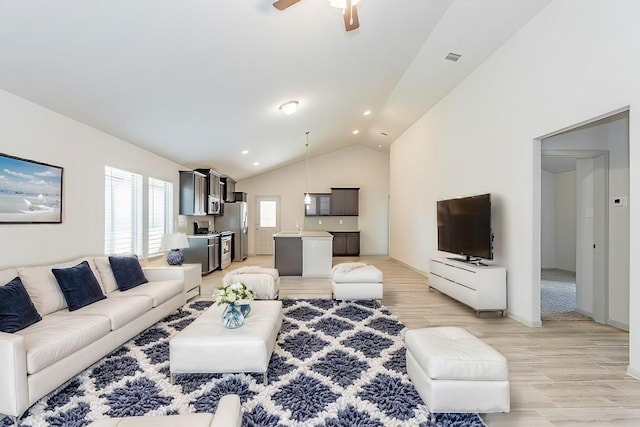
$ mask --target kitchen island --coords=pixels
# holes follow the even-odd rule
[[[330,277],[332,265],[332,243],[333,237],[330,233],[322,231],[301,231],[303,232],[284,231],[273,235],[274,241],[274,266],[279,272],[280,276],[326,277]]]

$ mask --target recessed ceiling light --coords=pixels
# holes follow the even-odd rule
[[[450,52],[446,55],[445,59],[453,62],[457,62],[461,57],[461,56],[462,55]]]
[[[371,111],[369,110],[365,110],[367,111],[364,111],[363,115],[366,116],[370,115],[371,113]]]
[[[292,100],[286,102],[281,105],[280,104],[279,110],[283,112],[286,115],[290,115],[294,114],[297,110],[299,102],[296,100]]]
[[[246,150],[242,150],[241,154],[245,155],[249,153],[249,151],[245,149]]]
[[[255,162],[254,161],[253,166],[258,166],[261,164],[259,162]]]
[[[355,135],[359,133],[359,130],[355,129],[357,130],[353,130],[352,133],[353,134]]]

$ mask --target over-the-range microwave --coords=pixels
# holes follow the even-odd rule
[[[208,198],[208,202],[207,213],[211,215],[219,215],[221,212],[221,203],[220,198],[209,195]]]

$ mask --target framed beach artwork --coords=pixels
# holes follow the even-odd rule
[[[62,190],[63,168],[61,167],[0,153],[0,223],[62,223]]]

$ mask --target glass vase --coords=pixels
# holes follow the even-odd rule
[[[240,310],[244,318],[247,318],[249,314],[251,311],[251,305],[248,303],[244,304],[240,304]]]
[[[224,310],[222,316],[222,322],[225,327],[230,329],[237,328],[242,326],[244,322],[244,317],[241,311],[239,306],[232,304],[228,304]]]

